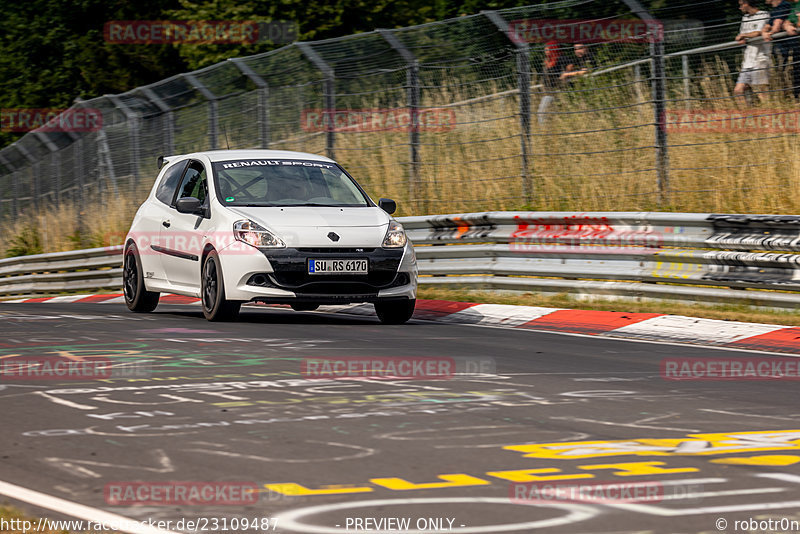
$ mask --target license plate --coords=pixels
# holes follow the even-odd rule
[[[308,265],[308,270],[309,274],[368,274],[368,259],[310,259]]]

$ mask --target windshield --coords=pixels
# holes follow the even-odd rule
[[[368,197],[348,175],[337,164],[315,161],[293,160],[241,159],[213,163],[213,167],[218,198],[222,204],[234,206],[322,206],[351,207],[370,206]]]

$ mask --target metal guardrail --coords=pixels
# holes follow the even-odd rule
[[[800,215],[751,215],[621,212],[574,213],[566,212],[488,212],[400,218],[415,245],[421,275],[420,284],[467,287],[473,289],[514,290],[733,303],[786,308],[800,307],[800,281]],[[108,247],[0,260],[0,297],[115,288],[121,288],[121,246]]]
[[[0,298],[14,296],[61,293],[102,289],[120,289],[122,282],[122,245],[73,251],[15,257],[0,260]]]
[[[415,245],[421,275],[420,283],[442,286],[462,286],[474,289],[518,290],[539,292],[705,301],[787,308],[800,307],[800,294],[787,292],[800,290],[800,216],[617,212],[578,213],[556,212],[488,212],[401,219]]]

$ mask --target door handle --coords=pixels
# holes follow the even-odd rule
[[[164,220],[163,222],[162,220],[162,225],[165,227],[169,228],[171,224],[169,220]]]

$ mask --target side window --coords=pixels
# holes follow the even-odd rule
[[[176,200],[181,198],[194,197],[204,202],[207,196],[207,176],[203,165],[197,161],[191,161],[181,183]]]
[[[186,166],[186,161],[182,161],[167,169],[156,192],[156,198],[165,204],[171,205],[174,197],[174,194],[184,169]]]

